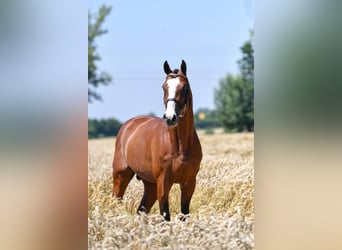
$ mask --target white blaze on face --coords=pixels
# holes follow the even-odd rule
[[[169,93],[168,99],[173,98],[175,98],[176,93],[176,89],[180,82],[178,78],[172,78],[167,81],[168,87],[168,95]],[[171,119],[176,114],[175,110],[176,106],[176,103],[173,101],[168,101],[167,104],[165,114],[166,118]]]

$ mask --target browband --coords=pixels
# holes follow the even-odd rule
[[[173,78],[182,77],[185,79],[186,79],[188,78],[184,75],[175,73],[171,73],[167,75],[166,78],[169,77]]]

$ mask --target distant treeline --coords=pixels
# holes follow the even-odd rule
[[[105,137],[116,136],[122,124],[121,122],[115,119],[111,118],[109,119],[99,119],[101,120],[93,119],[88,119],[88,138],[98,138]]]
[[[122,124],[119,120],[111,118],[112,119],[99,119],[101,120],[93,119],[88,119],[88,138],[96,138],[116,136]],[[199,109],[195,114],[195,127],[198,129],[209,129],[216,128],[221,126],[218,120],[217,120],[215,111],[207,109]],[[153,116],[153,113],[148,114]]]
[[[222,126],[220,122],[217,117],[216,111],[205,108],[200,108],[202,109],[198,109],[194,116],[195,120],[195,127],[198,129],[208,129],[217,128]]]

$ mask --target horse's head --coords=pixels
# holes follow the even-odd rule
[[[186,74],[186,64],[184,60],[182,60],[181,69],[176,69],[172,71],[169,66],[167,61],[164,62],[164,70],[167,76],[165,81],[163,85],[164,95],[165,112],[163,117],[166,124],[171,127],[177,126],[180,117],[184,116],[186,109],[187,104],[189,97],[189,85],[188,80]]]

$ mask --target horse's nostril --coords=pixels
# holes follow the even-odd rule
[[[172,117],[168,117],[165,113],[163,116],[163,118],[164,120],[167,125],[172,126],[170,125],[175,125],[177,121],[177,115],[172,115]]]

